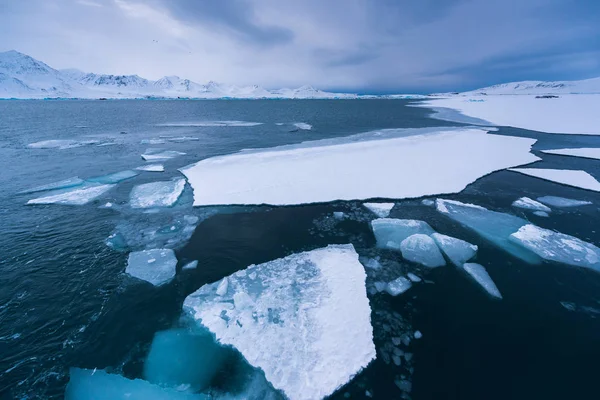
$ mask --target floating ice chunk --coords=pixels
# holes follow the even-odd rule
[[[173,142],[179,143],[184,142],[193,141],[197,141],[201,140],[197,137],[185,136],[179,136],[177,137],[165,137],[168,141]]]
[[[371,269],[378,270],[382,268],[382,266],[380,262],[376,259],[368,259],[364,264],[364,266]]]
[[[211,334],[203,329],[190,330],[186,329],[172,329],[155,333],[148,356],[144,364],[144,378],[150,382],[161,386],[176,387],[184,385],[194,392],[201,391],[207,388],[228,354],[227,350],[216,343]]]
[[[562,155],[579,157],[586,158],[596,159],[600,159],[600,148],[569,148],[565,149],[541,150],[541,152],[549,154]]]
[[[413,273],[411,272],[409,272],[408,274],[407,272],[407,276],[412,282],[417,283],[422,281],[422,279]]]
[[[415,331],[413,336],[414,336],[415,339],[420,339],[422,338],[422,334],[421,332],[417,330],[418,331]]]
[[[438,211],[444,214],[463,225],[473,230],[487,240],[506,251],[512,255],[530,263],[536,264],[541,262],[541,259],[533,253],[517,245],[509,240],[509,236],[513,233],[517,232],[520,228],[528,223],[528,221],[512,215],[488,210],[480,206],[460,202],[451,200],[437,199],[436,206]]]
[[[392,296],[397,296],[405,292],[413,286],[410,280],[404,277],[400,277],[387,283],[385,290]]]
[[[264,124],[259,122],[235,121],[200,121],[202,122],[182,123],[176,123],[158,124],[155,126],[168,127],[229,127],[249,127],[256,126]]]
[[[33,188],[20,192],[24,194],[29,193],[33,193],[43,191],[55,190],[69,188],[77,186],[81,186],[84,182],[83,180],[77,177],[73,177],[60,181],[40,186]]]
[[[387,283],[385,282],[377,281],[379,282],[374,282],[374,286],[377,292],[381,292],[387,289]]]
[[[431,236],[442,251],[450,260],[455,266],[462,266],[467,261],[474,257],[478,248],[477,246],[463,240],[437,233],[433,233]]]
[[[405,239],[401,243],[400,248],[402,255],[406,260],[418,263],[431,268],[443,266],[446,264],[444,258],[434,240],[429,236],[425,234],[414,234]]]
[[[140,379],[131,380],[119,375],[114,374],[110,374],[102,370],[90,370],[75,368],[70,368],[70,378],[66,388],[65,395],[65,400],[168,400],[209,400],[208,396],[201,394],[194,394],[178,391],[176,389],[164,388]]]
[[[151,283],[156,286],[160,286],[169,282],[173,279],[176,273],[176,268],[177,260],[172,249],[153,249],[143,251],[133,252],[129,254],[128,263],[125,272],[134,277]]]
[[[75,140],[45,140],[47,141],[42,141],[29,144],[27,147],[35,149],[66,149],[83,146],[83,143]]]
[[[131,207],[136,208],[168,207],[173,205],[176,202],[183,191],[185,186],[185,179],[177,179],[169,181],[161,181],[138,185],[133,188],[130,194],[130,201]]]
[[[600,191],[600,183],[595,178],[585,171],[579,170],[546,169],[526,168],[511,168],[509,170],[553,182],[566,185],[593,191]]]
[[[435,205],[435,201],[430,199],[424,199],[420,202],[424,205],[427,206],[433,206]]]
[[[545,204],[555,207],[562,208],[573,207],[592,204],[592,202],[572,199],[554,196],[544,196],[536,199]]]
[[[333,212],[334,218],[340,220],[341,220],[345,218],[345,213],[343,212]]]
[[[227,277],[229,289],[223,297],[216,294],[221,282],[205,285],[184,300],[184,310],[215,334],[221,344],[236,347],[251,365],[263,370],[266,378],[276,389],[281,389],[290,400],[320,399],[331,394],[369,364],[376,356],[370,319],[371,311],[365,288],[366,274],[352,245],[334,245],[249,267],[246,274],[236,273]],[[248,277],[253,271],[258,276],[254,281]]]
[[[189,270],[194,269],[196,268],[198,264],[198,260],[194,260],[186,264],[182,267],[182,270]]]
[[[502,299],[500,292],[486,270],[482,265],[474,263],[467,263],[462,266],[462,269],[484,289],[492,296],[499,299]]]
[[[551,212],[551,209],[547,206],[543,204],[528,197],[522,197],[513,202],[512,205],[514,207],[537,211],[547,212],[545,213]]]
[[[286,205],[375,198],[412,198],[443,193],[454,193],[462,190],[477,179],[494,171],[535,161],[539,159],[528,151],[535,140],[491,134],[479,129],[454,129],[425,134],[391,138],[383,136],[376,139],[371,136],[368,141],[360,137],[303,143],[297,145],[255,150],[205,159],[179,170],[188,178],[194,190],[194,205],[256,204]],[[425,159],[436,161],[430,168],[413,168]],[[348,184],[350,178],[360,184]]]
[[[304,130],[311,130],[313,126],[307,123],[299,122],[297,123],[293,123],[294,126],[299,129]]]
[[[141,140],[140,144],[147,144],[151,145],[164,144],[166,143],[165,139],[158,139],[155,138],[151,139],[145,139]]]
[[[103,184],[115,184],[125,180],[139,175],[139,172],[134,171],[130,170],[122,171],[106,175],[87,179],[87,181],[92,182]]]
[[[148,149],[141,157],[146,161],[165,161],[185,154],[187,153],[177,151],[167,150],[169,151],[158,150],[154,150]]]
[[[534,252],[544,259],[575,266],[590,268],[600,272],[600,249],[592,244],[581,240],[575,237],[539,227],[529,224],[522,227],[515,233],[510,236],[510,240]]]
[[[541,211],[537,211],[533,212],[533,214],[541,217],[549,217],[549,214],[547,212]]]
[[[381,218],[382,219],[376,219],[371,222],[372,228],[377,242],[377,246],[381,248],[386,248],[395,250],[399,250],[401,242],[411,235],[420,233],[427,235],[434,233],[434,230],[426,222],[417,220]]]
[[[52,192],[47,196],[29,200],[26,204],[52,204],[75,205],[84,205],[92,201],[114,187],[116,185],[96,185],[92,186],[76,187],[67,191]]]
[[[164,170],[164,165],[160,164],[149,164],[147,165],[141,166],[136,168],[136,170],[151,172],[163,172]]]
[[[392,209],[395,205],[395,203],[364,203],[363,206],[364,206],[371,211],[380,218],[384,218],[388,217]]]
[[[228,288],[228,283],[229,281],[227,277],[224,277],[219,283],[216,290],[216,294],[219,296],[224,296],[227,294]]]

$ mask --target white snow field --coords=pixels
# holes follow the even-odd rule
[[[529,168],[511,168],[510,171],[516,172],[542,179],[561,184],[594,191],[600,191],[600,183],[595,178],[585,171],[577,170],[545,169]]]
[[[541,152],[549,154],[559,155],[572,156],[584,158],[596,159],[600,160],[600,148],[566,148],[564,149],[559,149],[541,150]]]
[[[383,218],[372,220],[371,223],[372,229],[375,236],[378,247],[394,250],[401,250],[401,243],[407,238],[415,234],[420,234],[429,235],[435,232],[430,225],[423,221],[417,220]]]
[[[391,211],[395,205],[395,203],[363,203],[363,206],[370,210],[371,211],[380,218],[384,218],[388,217]]]
[[[162,164],[149,164],[147,165],[141,166],[136,168],[136,170],[144,171],[149,172],[164,172],[164,165]]]
[[[560,208],[565,208],[574,207],[593,204],[591,203],[593,202],[566,198],[555,196],[544,196],[537,198],[537,200],[547,205]]]
[[[600,272],[600,248],[590,243],[581,240],[575,237],[528,224],[522,227],[510,236],[510,240],[534,252],[544,259],[575,266],[589,268]]]
[[[84,205],[99,197],[114,187],[114,184],[98,185],[84,185],[77,186],[64,190],[54,191],[49,193],[45,196],[29,200],[26,204],[52,204],[75,205]]]
[[[475,255],[479,247],[463,240],[438,233],[432,233],[431,237],[442,251],[455,266],[461,266],[466,262],[475,256]]]
[[[429,236],[425,234],[414,234],[403,240],[400,245],[400,249],[403,257],[407,260],[413,262],[418,263],[430,268],[440,267],[446,265],[445,260],[434,240]]]
[[[326,248],[295,254],[259,265],[252,265],[219,281],[205,285],[184,300],[184,310],[213,333],[220,344],[234,346],[251,365],[263,370],[266,378],[275,388],[281,390],[291,400],[312,400],[327,397],[350,380],[376,357],[372,327],[370,319],[371,311],[365,285],[366,274],[352,245],[331,245]]]
[[[486,270],[482,265],[474,263],[466,263],[460,268],[463,270],[491,296],[498,299],[502,299],[501,294],[494,282]]]
[[[459,192],[476,179],[495,171],[540,160],[529,151],[535,140],[531,139],[489,134],[483,129],[449,129],[432,133],[399,137],[386,137],[380,132],[382,139],[376,140],[373,135],[366,140],[351,138],[303,143],[299,145],[251,151],[205,159],[180,170],[188,179],[194,191],[194,205],[264,204],[283,205],[376,198],[412,198],[435,194]],[[415,169],[418,164],[425,167]]]
[[[182,193],[185,187],[186,179],[174,179],[170,181],[162,181],[143,184],[138,185],[133,188],[130,194],[130,204],[132,208],[170,207],[176,202]]]
[[[160,286],[169,282],[173,279],[176,273],[176,268],[177,260],[172,249],[153,249],[134,252],[129,253],[128,262],[125,272],[131,276],[148,282],[156,286]]]
[[[528,197],[523,197],[516,200],[512,203],[512,206],[515,207],[534,211],[551,212],[551,209],[547,206],[543,204]]]

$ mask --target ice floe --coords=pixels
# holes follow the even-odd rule
[[[47,196],[29,200],[26,204],[52,204],[75,205],[84,205],[99,197],[114,187],[114,184],[109,184],[105,185],[93,185],[77,186],[66,191],[62,190],[55,192],[50,192]]]
[[[264,123],[258,122],[236,121],[232,120],[230,121],[205,121],[185,123],[174,123],[158,124],[155,126],[166,127],[251,127],[261,125]]]
[[[593,269],[600,272],[600,249],[594,245],[572,236],[528,224],[522,227],[510,236],[510,240],[534,252],[544,259],[570,265]]]
[[[547,205],[555,207],[562,208],[574,207],[593,204],[592,202],[572,199],[554,196],[545,196],[537,198],[537,200]]]
[[[46,140],[29,144],[27,147],[34,149],[66,149],[101,143],[97,140],[76,141],[78,140]]]
[[[145,153],[140,156],[146,161],[165,161],[185,154],[187,153],[177,151],[169,150],[165,150],[147,149]]]
[[[128,262],[125,272],[134,277],[148,282],[156,286],[160,286],[169,282],[173,279],[176,273],[176,268],[177,260],[172,249],[153,249],[129,253]]]
[[[366,274],[352,245],[332,245],[327,247],[290,256],[258,265],[253,265],[217,282],[205,285],[185,299],[184,310],[213,333],[221,344],[235,347],[250,364],[263,370],[268,381],[292,400],[322,399],[346,383],[375,358],[371,312],[365,289]],[[221,290],[224,280],[228,281],[226,290]]]
[[[386,284],[385,289],[389,294],[393,296],[397,296],[405,292],[412,287],[412,281],[404,277],[400,277]]]
[[[422,279],[415,274],[411,272],[409,272],[408,274],[407,272],[407,276],[413,283],[417,283],[422,281]]]
[[[189,136],[178,136],[174,137],[168,136],[170,137],[163,137],[170,142],[180,143],[184,142],[193,141],[197,141],[201,140],[197,137]]]
[[[535,211],[539,211],[548,213],[552,210],[547,206],[543,204],[528,197],[521,197],[513,202],[511,206],[515,207]]]
[[[490,295],[495,298],[502,299],[501,294],[494,282],[486,270],[482,265],[474,263],[467,263],[462,266],[462,269]]]
[[[136,170],[151,172],[164,172],[164,165],[162,164],[150,164],[142,166],[136,168]]]
[[[549,154],[571,156],[594,159],[600,159],[600,148],[567,148],[565,149],[559,149],[541,150],[541,152]]]
[[[403,257],[407,260],[421,264],[427,267],[433,268],[443,266],[446,264],[445,260],[434,240],[429,236],[425,234],[414,234],[403,240],[400,245],[400,249]]]
[[[454,265],[461,266],[476,255],[478,248],[477,246],[463,240],[437,233],[433,233],[431,236],[435,242],[442,251]]]
[[[194,189],[194,206],[233,204],[263,204],[282,205],[375,198],[412,198],[435,194],[459,192],[476,179],[495,171],[540,160],[529,151],[535,139],[490,134],[480,129],[449,129],[440,131],[418,130],[416,134],[406,136],[408,131],[381,132],[340,139],[311,142],[269,149],[260,149],[206,159],[181,169]],[[436,163],[426,168],[413,168],[426,159]]]
[[[435,201],[430,199],[423,199],[421,202],[423,205],[428,206],[430,207],[435,205]]]
[[[579,188],[595,191],[600,191],[600,183],[595,178],[585,171],[579,170],[546,169],[526,168],[513,168],[509,171],[519,172],[519,173],[562,184]]]
[[[140,379],[134,379],[132,380],[116,374],[110,374],[103,370],[91,370],[76,368],[70,368],[70,378],[66,388],[65,395],[65,400],[164,400],[168,399],[177,400],[209,400],[208,396],[201,394],[194,394],[170,388],[164,388]]]
[[[55,182],[48,184],[25,190],[19,193],[27,194],[25,193],[31,193],[69,188],[82,185],[85,181],[77,177],[73,177],[61,181]]]
[[[130,204],[132,208],[142,208],[165,207],[171,206],[176,202],[183,191],[185,186],[185,179],[176,179],[169,181],[161,181],[138,185],[133,188],[130,194]]]
[[[166,140],[161,138],[155,138],[151,139],[144,139],[140,141],[140,144],[147,144],[151,145],[164,144],[166,143]]]
[[[87,179],[86,181],[99,183],[104,184],[115,184],[125,180],[139,175],[139,172],[134,171],[130,170],[122,171],[106,175]]]
[[[388,217],[392,209],[395,205],[395,203],[363,203],[363,206],[370,210],[371,211],[380,218],[384,218]]]
[[[299,123],[293,123],[293,125],[297,128],[301,130],[312,130],[312,125],[311,125],[307,123],[301,122],[297,122]]]
[[[196,268],[198,264],[198,260],[194,260],[186,264],[182,267],[182,270],[189,270],[194,269]]]
[[[549,214],[547,212],[541,211],[534,211],[533,214],[537,216],[544,217],[549,217]]]
[[[377,247],[395,250],[400,250],[401,244],[408,237],[415,234],[422,234],[429,235],[435,232],[425,221],[402,219],[381,218],[371,221],[371,225],[377,242]]]

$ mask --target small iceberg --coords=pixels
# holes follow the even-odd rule
[[[395,205],[395,203],[363,203],[363,206],[370,210],[371,211],[380,218],[384,218],[388,217],[392,209]]]
[[[589,201],[584,201],[566,198],[554,196],[545,196],[537,198],[538,201],[553,207],[563,208],[574,207],[593,204]]]
[[[307,123],[302,122],[298,122],[296,123],[292,123],[294,124],[292,125],[301,130],[312,130],[312,125],[311,125]]]
[[[128,263],[125,272],[131,276],[148,282],[156,286],[160,286],[170,282],[175,277],[176,271],[177,260],[172,249],[153,249],[134,252],[130,253],[128,259]]]
[[[474,263],[467,263],[462,266],[463,270],[476,282],[491,296],[498,299],[502,299],[501,294],[494,282],[486,270],[482,265]]]
[[[44,185],[33,188],[20,192],[20,193],[24,194],[45,191],[64,189],[82,185],[85,181],[77,177],[73,177],[64,180]]]
[[[136,168],[136,170],[144,171],[149,172],[164,172],[164,165],[162,164],[149,164],[147,165],[141,166]]]
[[[161,181],[138,185],[133,188],[130,194],[130,204],[132,208],[170,207],[178,200],[184,189],[186,183],[185,179],[177,179],[169,181]]]
[[[474,257],[478,249],[477,246],[463,240],[437,233],[433,233],[431,236],[437,245],[453,264],[460,267],[469,260]]]
[[[513,202],[511,206],[515,207],[535,211],[539,211],[548,213],[552,210],[547,206],[543,204],[528,197],[521,197]]]
[[[140,156],[146,161],[166,161],[179,156],[185,155],[187,153],[177,151],[167,150],[154,150],[148,149],[145,153]]]
[[[412,287],[412,281],[404,277],[400,277],[392,281],[387,283],[385,290],[392,296],[397,296],[405,292]]]
[[[377,246],[381,248],[396,250],[399,250],[402,242],[403,241],[410,236],[416,234],[422,234],[429,235],[435,232],[426,222],[418,220],[381,218],[371,221],[371,225],[377,242]]]
[[[586,172],[581,170],[544,169],[528,168],[512,168],[508,170],[511,171],[516,172],[549,181],[565,185],[598,192],[600,189],[600,183],[593,176]]]
[[[29,200],[26,204],[52,204],[75,205],[84,205],[96,199],[114,187],[116,185],[110,184],[106,185],[99,185],[79,187],[75,187],[75,189],[64,191],[59,191],[59,193],[53,192],[46,196]]]
[[[106,175],[87,179],[87,181],[92,182],[103,184],[115,184],[125,180],[139,175],[139,172],[134,171],[130,170],[125,170],[127,171],[122,171]]]
[[[510,240],[532,251],[544,259],[575,266],[589,268],[600,272],[600,248],[590,243],[581,240],[575,237],[528,224],[522,227],[515,233],[510,236]]]
[[[440,267],[446,265],[445,260],[434,240],[429,236],[425,234],[414,234],[403,240],[400,245],[400,248],[403,258],[409,261],[418,263],[430,268]]]
[[[282,391],[291,400],[321,399],[330,395],[348,382],[376,357],[371,320],[371,310],[365,287],[366,274],[352,245],[331,245],[324,248],[296,254],[259,265],[253,265],[212,284],[206,284],[184,300],[184,310],[198,322],[210,330],[222,345],[235,347],[251,365],[262,370],[273,387]]]

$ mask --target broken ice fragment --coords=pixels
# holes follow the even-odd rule
[[[116,185],[85,185],[81,187],[78,186],[72,189],[64,191],[55,191],[51,192],[46,196],[29,200],[26,204],[52,204],[75,205],[84,205],[92,201],[114,187]]]
[[[528,197],[523,197],[514,201],[511,206],[515,207],[535,211],[540,211],[548,213],[552,210],[547,206],[543,204]]]
[[[163,172],[164,170],[164,166],[161,164],[149,164],[147,165],[141,166],[136,168],[136,170],[151,172]]]
[[[130,194],[130,201],[131,207],[136,208],[168,207],[173,205],[176,202],[183,191],[185,186],[185,179],[174,179],[176,180],[155,182],[138,185],[133,188]]]
[[[594,191],[600,191],[600,183],[593,176],[586,172],[581,170],[546,169],[528,168],[511,168],[509,171],[517,172],[545,180],[561,184]]]
[[[297,122],[299,123],[293,123],[294,126],[299,129],[304,130],[311,130],[313,126],[307,123],[301,122]]]
[[[462,266],[467,261],[474,257],[478,248],[477,246],[460,239],[437,233],[433,233],[431,236],[442,251],[450,260],[455,266]]]
[[[390,295],[395,296],[399,295],[405,292],[412,287],[411,281],[404,277],[400,277],[392,281],[387,283],[386,290]]]
[[[415,339],[419,339],[422,338],[422,334],[421,332],[417,330],[417,331],[414,332],[414,335],[413,335]]]
[[[429,235],[435,232],[425,221],[398,219],[382,218],[380,219],[376,219],[371,222],[372,228],[375,235],[378,247],[382,248],[386,248],[399,251],[401,242],[411,235],[419,233]]]
[[[424,199],[420,202],[424,205],[427,206],[434,206],[435,204],[435,202],[433,200],[429,199]]]
[[[370,319],[371,311],[365,288],[366,274],[352,245],[332,245],[327,247],[290,256],[247,268],[247,274],[234,273],[226,278],[228,289],[224,295],[216,295],[223,281],[205,285],[185,299],[184,310],[213,333],[221,344],[235,347],[251,365],[263,370],[266,378],[276,389],[281,389],[290,400],[322,399],[344,385],[373,360],[376,356]],[[257,274],[254,280],[248,276],[253,272]]]
[[[402,255],[406,260],[418,263],[431,268],[444,266],[446,263],[435,242],[431,237],[425,234],[414,234],[405,239],[401,243],[400,248]]]
[[[135,171],[130,170],[122,171],[106,175],[87,179],[87,181],[92,182],[103,184],[115,184],[127,179],[137,176],[139,173]]]
[[[407,276],[412,282],[417,283],[422,281],[422,279],[413,273],[411,272],[409,272],[408,274],[407,272]]]
[[[334,218],[340,220],[344,219],[345,215],[344,212],[333,212]]]
[[[392,209],[395,205],[395,203],[363,203],[363,206],[370,210],[371,211],[380,218],[384,218],[388,217]]]
[[[40,186],[33,188],[20,192],[24,194],[29,193],[33,193],[43,191],[55,190],[69,188],[82,185],[84,182],[83,180],[77,177],[73,177],[60,181]]]
[[[141,156],[145,161],[165,161],[186,154],[182,152],[176,151],[147,150],[146,153]]]
[[[577,200],[566,198],[554,196],[544,196],[536,199],[539,201],[550,206],[552,206],[560,208],[573,207],[592,204],[592,202],[586,201]]]
[[[462,268],[465,272],[487,292],[493,297],[500,299],[502,299],[500,292],[486,270],[482,265],[474,263],[467,263],[462,266]]]
[[[196,268],[198,264],[198,260],[194,260],[186,264],[182,267],[182,270],[189,270],[194,269]]]
[[[546,212],[540,211],[537,211],[533,212],[533,214],[541,217],[549,217],[549,214]]]
[[[169,282],[173,279],[176,273],[176,268],[177,260],[172,249],[153,249],[143,251],[133,252],[129,254],[128,263],[125,272],[134,277],[151,283],[156,286],[160,286]]]

